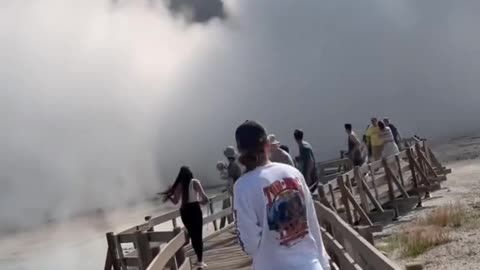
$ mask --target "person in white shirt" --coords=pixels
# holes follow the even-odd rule
[[[323,244],[319,225],[312,198],[302,173],[292,166],[270,162],[268,155],[270,148],[266,131],[259,123],[252,121],[247,121],[238,127],[235,133],[237,145],[240,155],[239,161],[246,167],[247,171],[234,185],[234,210],[239,240],[243,250],[253,258],[253,270],[330,270],[329,259]]]
[[[274,134],[270,134],[269,136],[268,134],[268,140],[271,146],[270,149],[270,155],[269,157],[270,161],[275,162],[286,164],[291,166],[295,166],[292,157],[286,151],[281,148],[280,147],[280,142],[279,142]]]

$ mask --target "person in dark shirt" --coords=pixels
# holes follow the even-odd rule
[[[385,117],[383,120],[384,124],[390,128],[394,137],[394,140],[397,145],[397,146],[401,147],[400,146],[401,137],[399,132],[396,126],[391,123],[389,119],[390,118]]]
[[[294,138],[298,145],[299,149],[299,156],[295,158],[297,167],[303,175],[310,190],[313,192],[316,188],[318,184],[318,176],[316,171],[316,167],[314,154],[311,146],[308,142],[304,141],[304,134],[302,130],[296,129],[294,132]]]

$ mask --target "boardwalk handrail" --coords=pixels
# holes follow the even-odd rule
[[[372,232],[382,227],[374,223],[374,214],[382,216],[389,213],[387,207],[393,208],[398,216],[398,209],[404,201],[408,203],[422,201],[419,197],[413,195],[438,189],[439,182],[446,180],[445,174],[452,172],[440,164],[431,150],[426,145],[425,140],[416,139],[403,151],[393,156],[352,169],[344,159],[322,163],[334,168],[338,166],[343,167],[337,173],[338,178],[318,187],[319,202],[314,202],[326,248],[332,260],[332,269],[349,270],[400,270],[373,246]],[[126,230],[117,235],[107,234],[108,248],[106,269],[127,269],[127,266],[137,266],[141,270],[162,270],[166,267],[172,269],[191,270],[190,259],[185,259],[184,248],[189,238],[184,229],[177,227],[176,220],[180,215],[179,210],[174,210]],[[213,203],[232,199],[225,193],[214,197],[210,201],[210,215],[204,218],[204,226],[213,223],[216,232],[206,236],[205,240],[213,238],[231,229],[234,224],[218,229],[215,221],[233,215],[230,205],[213,214]],[[135,243],[138,258],[123,257],[121,243],[131,242]],[[153,232],[154,227],[171,220],[175,231],[165,232]],[[168,242],[161,250],[153,251],[152,242]]]
[[[415,140],[415,144],[399,153],[381,160],[359,166],[337,175],[334,179],[318,188],[320,201],[339,214],[344,215],[344,219],[352,225],[359,223],[371,226],[373,221],[391,219],[398,216],[401,209],[406,209],[416,204],[421,206],[421,194],[427,194],[440,188],[440,182],[445,181],[446,175],[452,171],[442,166],[424,140]]]
[[[177,260],[172,258],[172,256],[182,252],[181,248],[186,242],[185,240],[179,249],[178,247],[184,235],[188,239],[183,228],[178,227],[177,220],[180,216],[180,210],[176,209],[154,218],[146,217],[145,222],[127,229],[117,234],[110,232],[106,234],[108,247],[106,260],[104,269],[110,270],[113,266],[114,270],[125,269],[130,266],[138,267],[141,270],[145,270],[155,257],[155,261],[161,260],[162,263],[168,264],[170,268],[177,269]],[[226,218],[232,215],[231,207],[226,208],[214,213],[215,207],[212,207],[214,203],[231,199],[228,193],[221,193],[210,198],[208,207],[210,214],[203,218],[203,223],[205,227],[212,222],[215,232],[210,235],[216,235],[226,230],[223,228],[232,228]],[[172,222],[173,231],[154,231],[154,227],[170,221]],[[132,243],[136,249],[128,255],[124,255],[122,244]],[[190,269],[190,264],[185,263],[181,260],[182,265],[180,269]],[[217,220],[224,218],[226,222],[218,227]],[[160,243],[167,243],[167,245],[160,251]],[[174,247],[178,249],[172,254]],[[167,263],[163,260],[168,257]]]
[[[361,269],[384,270],[399,270],[399,268],[392,264],[388,258],[380,252],[334,212],[324,205],[319,202],[315,202],[315,207],[320,224],[322,224],[322,234],[327,250],[334,251],[329,253],[338,259],[340,269]],[[346,244],[351,246],[350,250],[346,250]],[[354,258],[361,259],[362,262],[357,262]],[[362,268],[361,264],[366,264]]]
[[[175,220],[175,219],[180,217],[180,211],[179,209],[175,209],[163,214],[160,216],[150,219],[150,220],[135,226],[129,228],[119,233],[119,234],[123,234],[132,233],[138,231],[145,231],[168,221]],[[226,199],[229,199],[231,197],[226,193],[222,193],[214,196],[209,199],[209,204],[211,204],[222,201]],[[173,224],[175,228],[175,226],[177,224]],[[171,222],[174,223],[176,222]]]
[[[160,253],[154,258],[146,270],[163,270],[171,260],[174,260],[173,264],[177,267],[177,262],[175,256],[184,246],[188,241],[188,237],[185,229],[183,229],[171,240],[170,240]],[[184,268],[183,264],[189,264],[190,262],[186,259],[179,268]]]

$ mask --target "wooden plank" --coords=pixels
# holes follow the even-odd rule
[[[174,232],[170,231],[159,231],[155,232],[147,232],[146,235],[149,242],[153,242],[166,243],[170,241],[171,239],[175,237],[175,236]]]
[[[398,189],[401,193],[403,197],[408,198],[409,198],[409,196],[407,192],[403,186],[399,181],[391,169],[387,166],[385,169],[387,173],[387,178],[388,176],[397,187]]]
[[[382,161],[380,160],[373,162],[369,164],[369,165],[371,169],[372,170],[376,171],[376,170],[381,168],[382,166]]]
[[[375,196],[375,197],[378,201],[378,191],[376,183],[375,174],[374,170],[371,165],[368,165],[369,170],[371,178]]]
[[[381,213],[384,213],[384,210],[380,203],[378,201],[376,197],[374,197],[374,196],[369,189],[368,186],[364,180],[363,176],[361,179],[361,183],[367,195],[377,211]]]
[[[146,234],[142,233],[141,231],[137,231],[135,234],[135,241],[134,241],[136,248],[138,256],[139,265],[139,269],[142,270],[147,269],[148,265],[149,265],[153,258],[152,250],[150,249],[150,245],[147,238]]]
[[[337,179],[338,183],[338,185],[340,188],[342,196],[341,197],[345,209],[346,215],[346,217],[349,224],[353,224],[353,218],[351,212],[349,201],[346,193],[346,189],[344,183],[343,176],[339,176]]]
[[[213,202],[210,199],[209,203],[209,206],[210,214],[213,214],[214,212]],[[218,229],[217,221],[215,219],[212,223],[215,231],[219,230]]]
[[[352,196],[355,194],[353,190],[352,183],[353,175],[352,178],[349,174],[345,174],[345,182],[344,186],[351,192],[349,193],[353,195]],[[360,219],[359,215],[357,211],[353,211],[354,219],[356,221],[358,221]],[[352,210],[355,210],[355,206],[354,209]],[[348,196],[347,197],[348,199]]]
[[[340,218],[334,212],[315,201],[315,208],[318,216],[320,220],[324,220],[332,224],[335,229],[339,231],[343,238],[351,244],[354,250],[358,252],[360,256],[364,258],[368,258],[369,269],[394,270],[401,270],[391,262],[390,262],[388,258],[379,251],[366,240],[362,237],[345,222]]]
[[[187,237],[186,233],[183,229],[181,233],[180,233],[167,244],[163,249],[153,260],[147,269],[148,270],[163,270],[170,259],[173,258],[176,253],[184,246],[187,241]]]
[[[398,173],[402,186],[405,185],[404,181],[403,172],[401,168],[401,164],[400,159],[398,155],[395,156],[396,162],[396,164],[398,169]]]
[[[367,198],[366,192],[362,183],[363,182],[363,178],[360,174],[359,169],[359,167],[355,167],[354,169],[355,181],[357,184],[358,189],[361,202],[361,206],[366,214],[367,213],[368,213],[370,209],[369,208],[369,204]]]
[[[344,247],[329,233],[323,228],[321,228],[321,230],[325,247],[327,250],[331,250],[333,254],[337,257],[339,261],[338,262],[341,270],[362,270],[355,262],[352,257],[348,254]]]
[[[333,190],[332,184],[329,183],[328,185],[329,191],[331,195],[332,205],[336,211],[337,208],[338,209],[337,205],[337,201],[336,201],[334,189]]]
[[[117,244],[116,246],[115,236],[112,232],[108,232],[107,234],[106,232],[107,248],[107,256],[104,268],[105,270],[109,270],[113,267],[114,270],[120,270],[120,265],[117,260],[117,254],[123,250],[117,250]]]
[[[204,225],[212,222],[215,220],[220,219],[229,215],[232,214],[232,210],[230,207],[219,212],[214,214],[214,215],[207,216],[207,217],[203,219],[203,223]]]
[[[345,194],[349,201],[353,206],[356,211],[360,216],[360,220],[362,220],[368,225],[373,225],[373,224],[366,213],[358,203],[350,192],[345,186],[343,183],[343,179],[341,179],[341,187],[344,191],[345,189]]]

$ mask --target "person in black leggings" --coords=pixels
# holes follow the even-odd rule
[[[181,203],[180,212],[182,221],[190,236],[193,248],[197,256],[197,262],[194,267],[202,269],[206,267],[206,265],[203,261],[203,215],[200,204],[206,204],[209,200],[199,180],[193,178],[193,174],[189,168],[183,165],[173,185],[166,191],[161,194],[164,195],[164,202],[169,200],[175,204],[178,204],[181,197]]]

